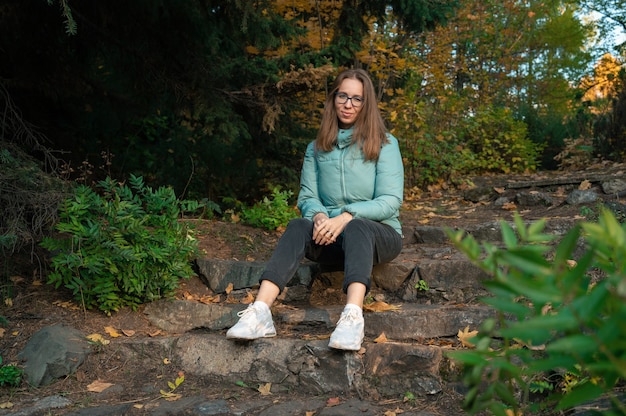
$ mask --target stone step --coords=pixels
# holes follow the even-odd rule
[[[468,326],[475,329],[487,318],[494,316],[490,308],[480,305],[425,305],[405,303],[392,310],[381,312],[364,312],[366,338],[372,340],[384,333],[388,340],[410,342],[433,338],[455,337],[459,330]],[[236,323],[238,319],[237,313],[248,306],[243,304],[205,304],[198,302],[182,300],[159,300],[146,305],[144,313],[150,322],[168,333],[181,334],[197,329],[207,329],[213,331],[223,331]],[[297,307],[282,304],[272,308],[272,313],[279,337],[318,336],[329,336],[339,318],[343,305],[312,307]]]
[[[171,361],[184,370],[186,378],[196,377],[214,380],[216,386],[244,384],[255,388],[270,383],[272,393],[287,392],[307,394],[311,397],[321,394],[350,395],[357,393],[361,397],[398,398],[410,391],[417,396],[433,395],[441,392],[446,384],[440,375],[449,373],[449,362],[444,356],[442,348],[438,346],[391,342],[381,343],[365,342],[360,352],[341,351],[327,348],[327,340],[274,337],[245,342],[237,342],[226,339],[222,334],[206,333],[195,331],[176,336],[139,340],[125,339],[115,340],[116,353],[134,360],[161,355],[167,351]]]
[[[485,295],[482,282],[489,277],[451,245],[447,237],[445,227],[420,225],[415,227],[405,227],[405,247],[400,255],[394,260],[386,264],[375,266],[372,275],[373,284],[384,291],[392,293],[405,302],[452,302],[467,303]],[[246,262],[205,258],[197,258],[196,263],[198,274],[211,290],[217,293],[223,293],[229,287],[235,290],[255,287],[264,268],[265,262]],[[301,300],[316,279],[327,277],[330,281],[334,280],[332,275],[333,271],[325,270],[315,263],[303,262],[287,286],[292,289],[291,300]],[[464,230],[479,241],[497,243],[501,241],[501,225],[498,221],[467,226]],[[546,224],[544,232],[558,236],[564,235],[578,220],[571,218],[552,218]],[[420,281],[424,281],[429,289],[420,291]]]

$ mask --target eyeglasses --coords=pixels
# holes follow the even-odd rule
[[[364,102],[364,98],[360,96],[355,96],[351,97],[344,93],[339,92],[335,92],[335,100],[337,104],[345,104],[349,99],[351,102],[352,106],[356,107],[360,107],[363,103]]]

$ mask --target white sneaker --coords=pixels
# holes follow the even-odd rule
[[[364,337],[364,319],[360,310],[353,308],[346,308],[342,313],[335,329],[331,335],[329,343],[329,347],[332,348],[344,350],[356,351],[360,350]]]
[[[226,337],[230,339],[252,340],[265,337],[273,337],[277,335],[269,308],[263,308],[254,304],[250,304],[245,310],[238,312],[239,320],[236,324],[227,331]]]

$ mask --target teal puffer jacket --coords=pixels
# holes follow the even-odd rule
[[[298,197],[298,206],[304,218],[312,219],[318,213],[325,213],[331,218],[337,216],[346,211],[350,213],[356,218],[365,218],[387,224],[393,227],[398,233],[403,234],[399,218],[399,210],[403,200],[404,170],[397,139],[388,133],[389,143],[383,145],[377,162],[370,161],[365,162],[361,150],[355,145],[351,145],[352,129],[339,131],[337,143],[334,149],[328,152],[316,151],[313,142],[308,145],[305,155],[301,174],[300,189]]]

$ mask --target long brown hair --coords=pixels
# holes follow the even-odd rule
[[[338,117],[334,103],[335,95],[344,79],[355,79],[361,82],[363,86],[363,105],[355,122],[352,142],[357,143],[362,150],[366,161],[378,159],[382,145],[388,142],[386,135],[386,128],[378,107],[374,86],[367,72],[361,69],[349,69],[340,73],[335,80],[332,89],[326,99],[321,124],[315,143],[316,149],[329,152],[335,145],[339,128]]]

